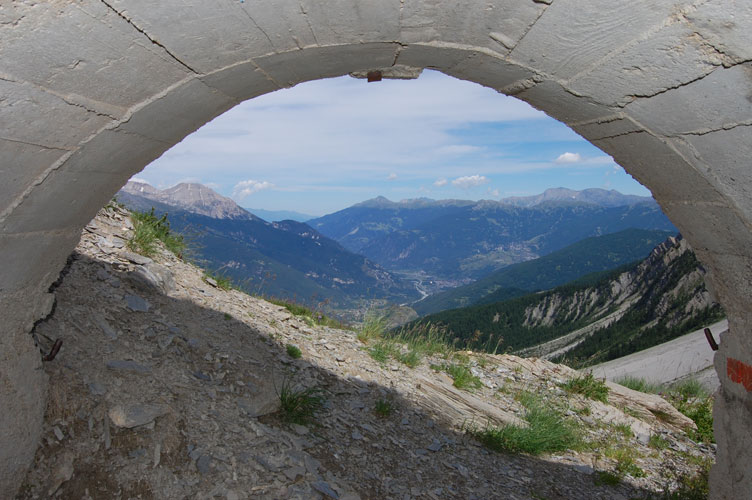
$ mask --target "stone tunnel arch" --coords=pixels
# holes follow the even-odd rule
[[[211,0],[87,0],[7,3],[0,5],[0,247],[0,314],[4,327],[0,340],[0,496],[11,496],[33,455],[40,434],[46,383],[39,358],[28,333],[34,322],[49,312],[54,300],[48,291],[87,222],[130,177],[193,130],[245,99],[312,79],[391,67],[431,68],[519,97],[563,122],[610,155],[652,192],[710,271],[712,286],[729,314],[730,328],[715,359],[722,385],[715,408],[718,457],[712,480],[713,498],[744,498],[752,492],[752,476],[747,467],[752,448],[752,411],[748,389],[752,389],[752,177],[749,162],[752,133],[752,5],[742,0],[649,1],[533,0],[329,0]]]

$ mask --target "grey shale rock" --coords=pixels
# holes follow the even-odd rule
[[[135,312],[148,312],[150,308],[149,302],[142,298],[138,296],[130,294],[125,295],[126,306],[130,309]]]
[[[150,374],[152,371],[152,367],[147,365],[142,364],[134,361],[128,360],[111,360],[106,362],[107,368],[113,370],[129,372],[143,374]]]
[[[133,405],[117,405],[109,410],[108,414],[112,423],[121,428],[133,428],[148,424],[160,417],[166,414],[170,410],[167,406],[161,405],[135,404]]]

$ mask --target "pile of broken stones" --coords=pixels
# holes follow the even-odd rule
[[[161,249],[152,259],[133,253],[126,246],[133,228],[127,211],[110,204],[85,228],[78,246],[55,289],[55,312],[33,331],[43,354],[60,338],[63,345],[54,360],[43,363],[50,380],[44,437],[17,498],[134,499],[217,499],[274,498],[311,499],[531,499],[641,499],[669,485],[678,475],[695,473],[703,460],[713,460],[714,447],[693,442],[685,433],[693,424],[660,398],[612,385],[608,404],[566,394],[559,385],[577,372],[542,360],[464,353],[484,386],[474,391],[456,389],[449,377],[429,367],[444,360],[425,359],[414,369],[394,361],[380,363],[372,359],[354,332],[318,326],[280,307],[235,290],[218,289],[198,268]],[[615,486],[599,481],[601,471],[614,471],[615,463],[598,448],[537,457],[491,452],[466,431],[469,422],[522,424],[524,409],[513,394],[523,389],[566,404],[569,414],[592,440],[631,449],[643,477],[624,475]],[[279,417],[279,389],[283,384],[323,389],[327,401],[310,425],[286,424]],[[648,444],[652,435],[660,435],[669,445],[659,451]],[[392,410],[386,416],[374,410],[378,403],[388,401]],[[294,343],[303,353],[294,360],[284,348]],[[631,429],[631,437],[616,431],[616,427]]]

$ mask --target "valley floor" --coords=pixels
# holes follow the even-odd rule
[[[643,499],[714,458],[714,446],[693,443],[684,431],[693,425],[660,398],[612,385],[608,404],[566,394],[559,385],[577,374],[572,369],[543,361],[463,353],[483,387],[471,392],[455,388],[449,376],[428,367],[447,360],[426,359],[414,369],[393,360],[381,363],[372,359],[354,332],[319,326],[280,307],[235,291],[216,288],[203,279],[201,271],[163,250],[152,260],[129,252],[125,245],[131,225],[126,212],[108,207],[87,228],[55,293],[57,302],[54,314],[34,330],[42,351],[48,352],[56,339],[64,342],[58,356],[44,364],[50,381],[44,437],[18,498],[149,499],[337,498],[342,499]],[[474,425],[522,423],[526,411],[514,395],[527,390],[559,408],[583,431],[590,447],[537,457],[490,452],[465,430]],[[321,388],[327,402],[309,426],[283,423],[278,412],[281,387]],[[626,474],[617,470],[624,452],[632,458],[636,468]],[[288,343],[298,347],[303,356],[296,360],[285,350]],[[614,485],[605,484],[603,471],[621,477]],[[666,446],[650,446],[651,436],[658,436]]]

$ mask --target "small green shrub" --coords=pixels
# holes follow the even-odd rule
[[[546,406],[536,400],[527,410],[524,418],[528,423],[529,427],[521,427],[513,425],[508,425],[500,427],[488,427],[483,430],[475,430],[471,431],[483,444],[494,451],[505,452],[522,452],[536,455],[546,452],[554,452],[580,448],[583,444],[581,436],[574,425],[552,408]]]
[[[390,416],[394,412],[394,408],[393,404],[390,400],[386,399],[380,399],[375,402],[374,411],[378,416],[386,418]]]
[[[298,359],[301,358],[302,354],[301,350],[296,346],[292,344],[287,344],[286,347],[286,351],[289,356],[294,359]]]
[[[167,249],[180,258],[186,247],[184,239],[181,235],[177,235],[171,232],[167,214],[166,213],[158,218],[155,214],[155,210],[153,207],[150,212],[141,212],[135,211],[131,212],[131,217],[134,227],[134,233],[131,238],[127,243],[128,248],[135,252],[140,253],[146,256],[151,256],[156,253],[157,245],[157,240],[161,241]]]
[[[213,280],[217,287],[223,290],[227,291],[233,288],[233,284],[231,278],[221,274],[216,273],[212,273],[208,271],[204,271],[203,280],[208,283],[208,280]]]
[[[420,364],[421,358],[417,351],[413,350],[409,350],[408,352],[404,353],[401,352],[397,354],[396,359],[410,368],[415,368]]]
[[[632,438],[633,436],[633,432],[630,425],[625,423],[623,424],[618,424],[614,425],[614,429],[620,434],[626,438]]]
[[[465,365],[452,363],[444,366],[444,371],[452,377],[454,386],[459,389],[478,389],[482,386],[482,382],[477,376],[473,375],[469,367]]]
[[[232,319],[232,316],[228,313],[224,313],[223,318],[224,316],[224,320],[228,321]]]
[[[644,393],[659,394],[663,388],[660,384],[649,382],[643,378],[628,376],[626,376],[616,380],[616,383],[628,388]]]
[[[672,392],[679,394],[682,398],[689,399],[694,398],[703,399],[707,398],[709,394],[706,388],[696,379],[688,379],[675,385],[671,388]]]
[[[589,372],[583,376],[578,376],[560,386],[567,392],[580,394],[588,398],[606,403],[608,402],[608,394],[609,390],[604,380],[597,379]]]
[[[315,387],[303,389],[297,389],[293,387],[292,382],[289,378],[284,380],[278,394],[280,401],[280,417],[284,422],[305,425],[314,423],[316,413],[323,408],[325,401],[324,393],[323,389]]]
[[[374,339],[381,339],[384,335],[387,323],[385,317],[372,314],[368,314],[365,318],[357,334],[357,339],[361,342],[365,344]]]
[[[634,477],[645,477],[645,472],[635,464],[635,454],[632,448],[621,447],[615,448],[612,447],[606,450],[606,456],[616,460],[616,472],[622,476],[628,474]]]
[[[381,340],[370,347],[369,347],[367,351],[370,356],[376,361],[380,363],[386,363],[395,352],[395,347],[392,343],[382,340]]]
[[[670,443],[667,439],[657,434],[654,434],[650,436],[648,444],[652,447],[659,450],[663,450],[669,447]]]

